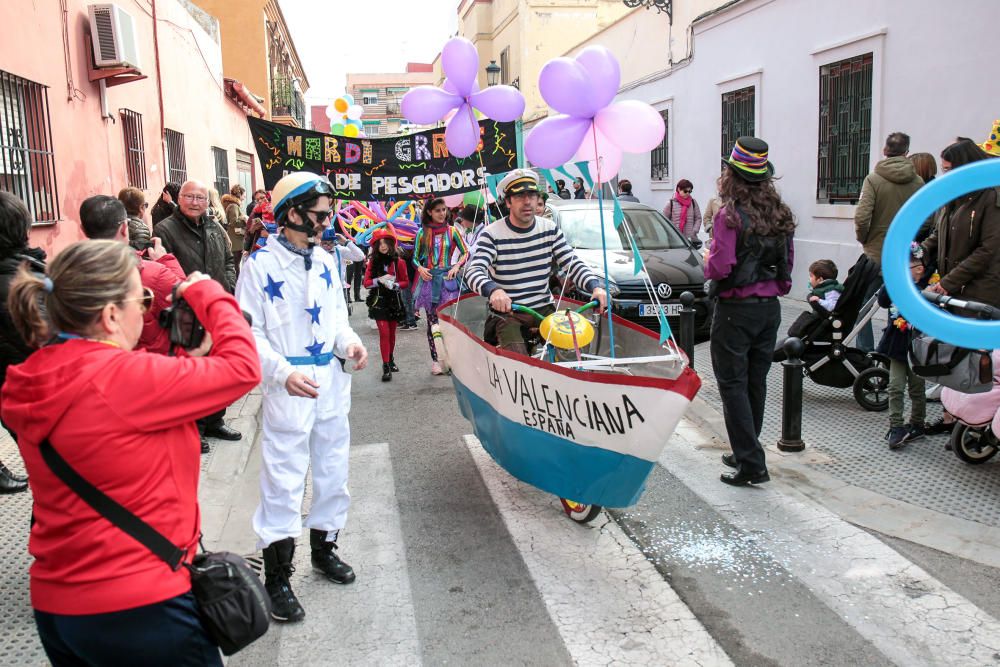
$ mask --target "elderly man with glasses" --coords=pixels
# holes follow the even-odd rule
[[[236,269],[226,230],[206,215],[208,204],[208,189],[202,182],[190,180],[183,183],[179,192],[178,205],[173,214],[157,223],[153,234],[161,239],[164,249],[176,256],[185,273],[202,272],[218,282],[230,293],[234,292],[236,281]],[[225,409],[198,421],[199,431],[204,436],[234,441],[242,438],[241,434],[224,423]],[[203,452],[208,447],[203,438],[202,443]]]

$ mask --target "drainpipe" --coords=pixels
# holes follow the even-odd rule
[[[167,154],[165,134],[164,107],[164,103],[160,63],[160,57],[158,43],[158,24],[157,17],[156,0],[150,0],[153,26],[153,33],[154,55],[156,75],[159,112],[159,120],[161,149],[162,157],[161,168],[165,185],[168,179],[169,171],[167,164]]]

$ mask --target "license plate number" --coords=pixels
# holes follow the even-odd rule
[[[662,311],[666,316],[676,316],[680,314],[681,304],[640,304],[639,311],[639,316],[644,317],[648,316],[653,317],[658,316],[658,311]]]

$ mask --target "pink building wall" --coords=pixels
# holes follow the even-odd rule
[[[146,194],[151,206],[167,180],[158,88],[163,88],[163,125],[184,134],[188,177],[211,183],[216,179],[212,145],[227,150],[230,185],[237,182],[236,148],[254,154],[244,112],[224,94],[220,45],[177,0],[154,0],[157,14],[161,82],[157,79],[151,4],[135,0],[119,0],[118,5],[133,17],[140,49],[140,68],[148,78],[107,88],[107,107],[111,118],[102,118],[99,84],[89,82],[88,62],[91,57],[87,1],[67,0],[68,10],[65,18],[57,2],[0,2],[0,24],[7,26],[5,38],[0,45],[0,70],[47,86],[60,220],[52,225],[35,225],[30,240],[52,255],[81,237],[77,210],[84,199],[95,194],[115,195],[127,184],[124,135],[119,110],[125,108],[141,114],[147,183]],[[68,34],[68,52],[63,48],[64,29]],[[254,170],[260,182],[259,167],[254,156]]]

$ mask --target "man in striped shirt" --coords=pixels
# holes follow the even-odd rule
[[[606,291],[600,287],[601,279],[582,262],[567,243],[561,231],[553,221],[535,216],[539,195],[537,176],[530,170],[516,169],[500,181],[499,186],[510,213],[508,217],[488,225],[479,236],[474,254],[468,265],[466,280],[472,290],[488,298],[491,311],[485,325],[484,338],[486,342],[514,352],[530,354],[524,333],[524,329],[537,328],[538,324],[531,315],[511,311],[512,302],[529,307],[543,315],[551,314],[555,308],[549,288],[549,279],[555,262],[575,284],[592,293],[592,299],[599,300],[601,312],[607,305]]]

